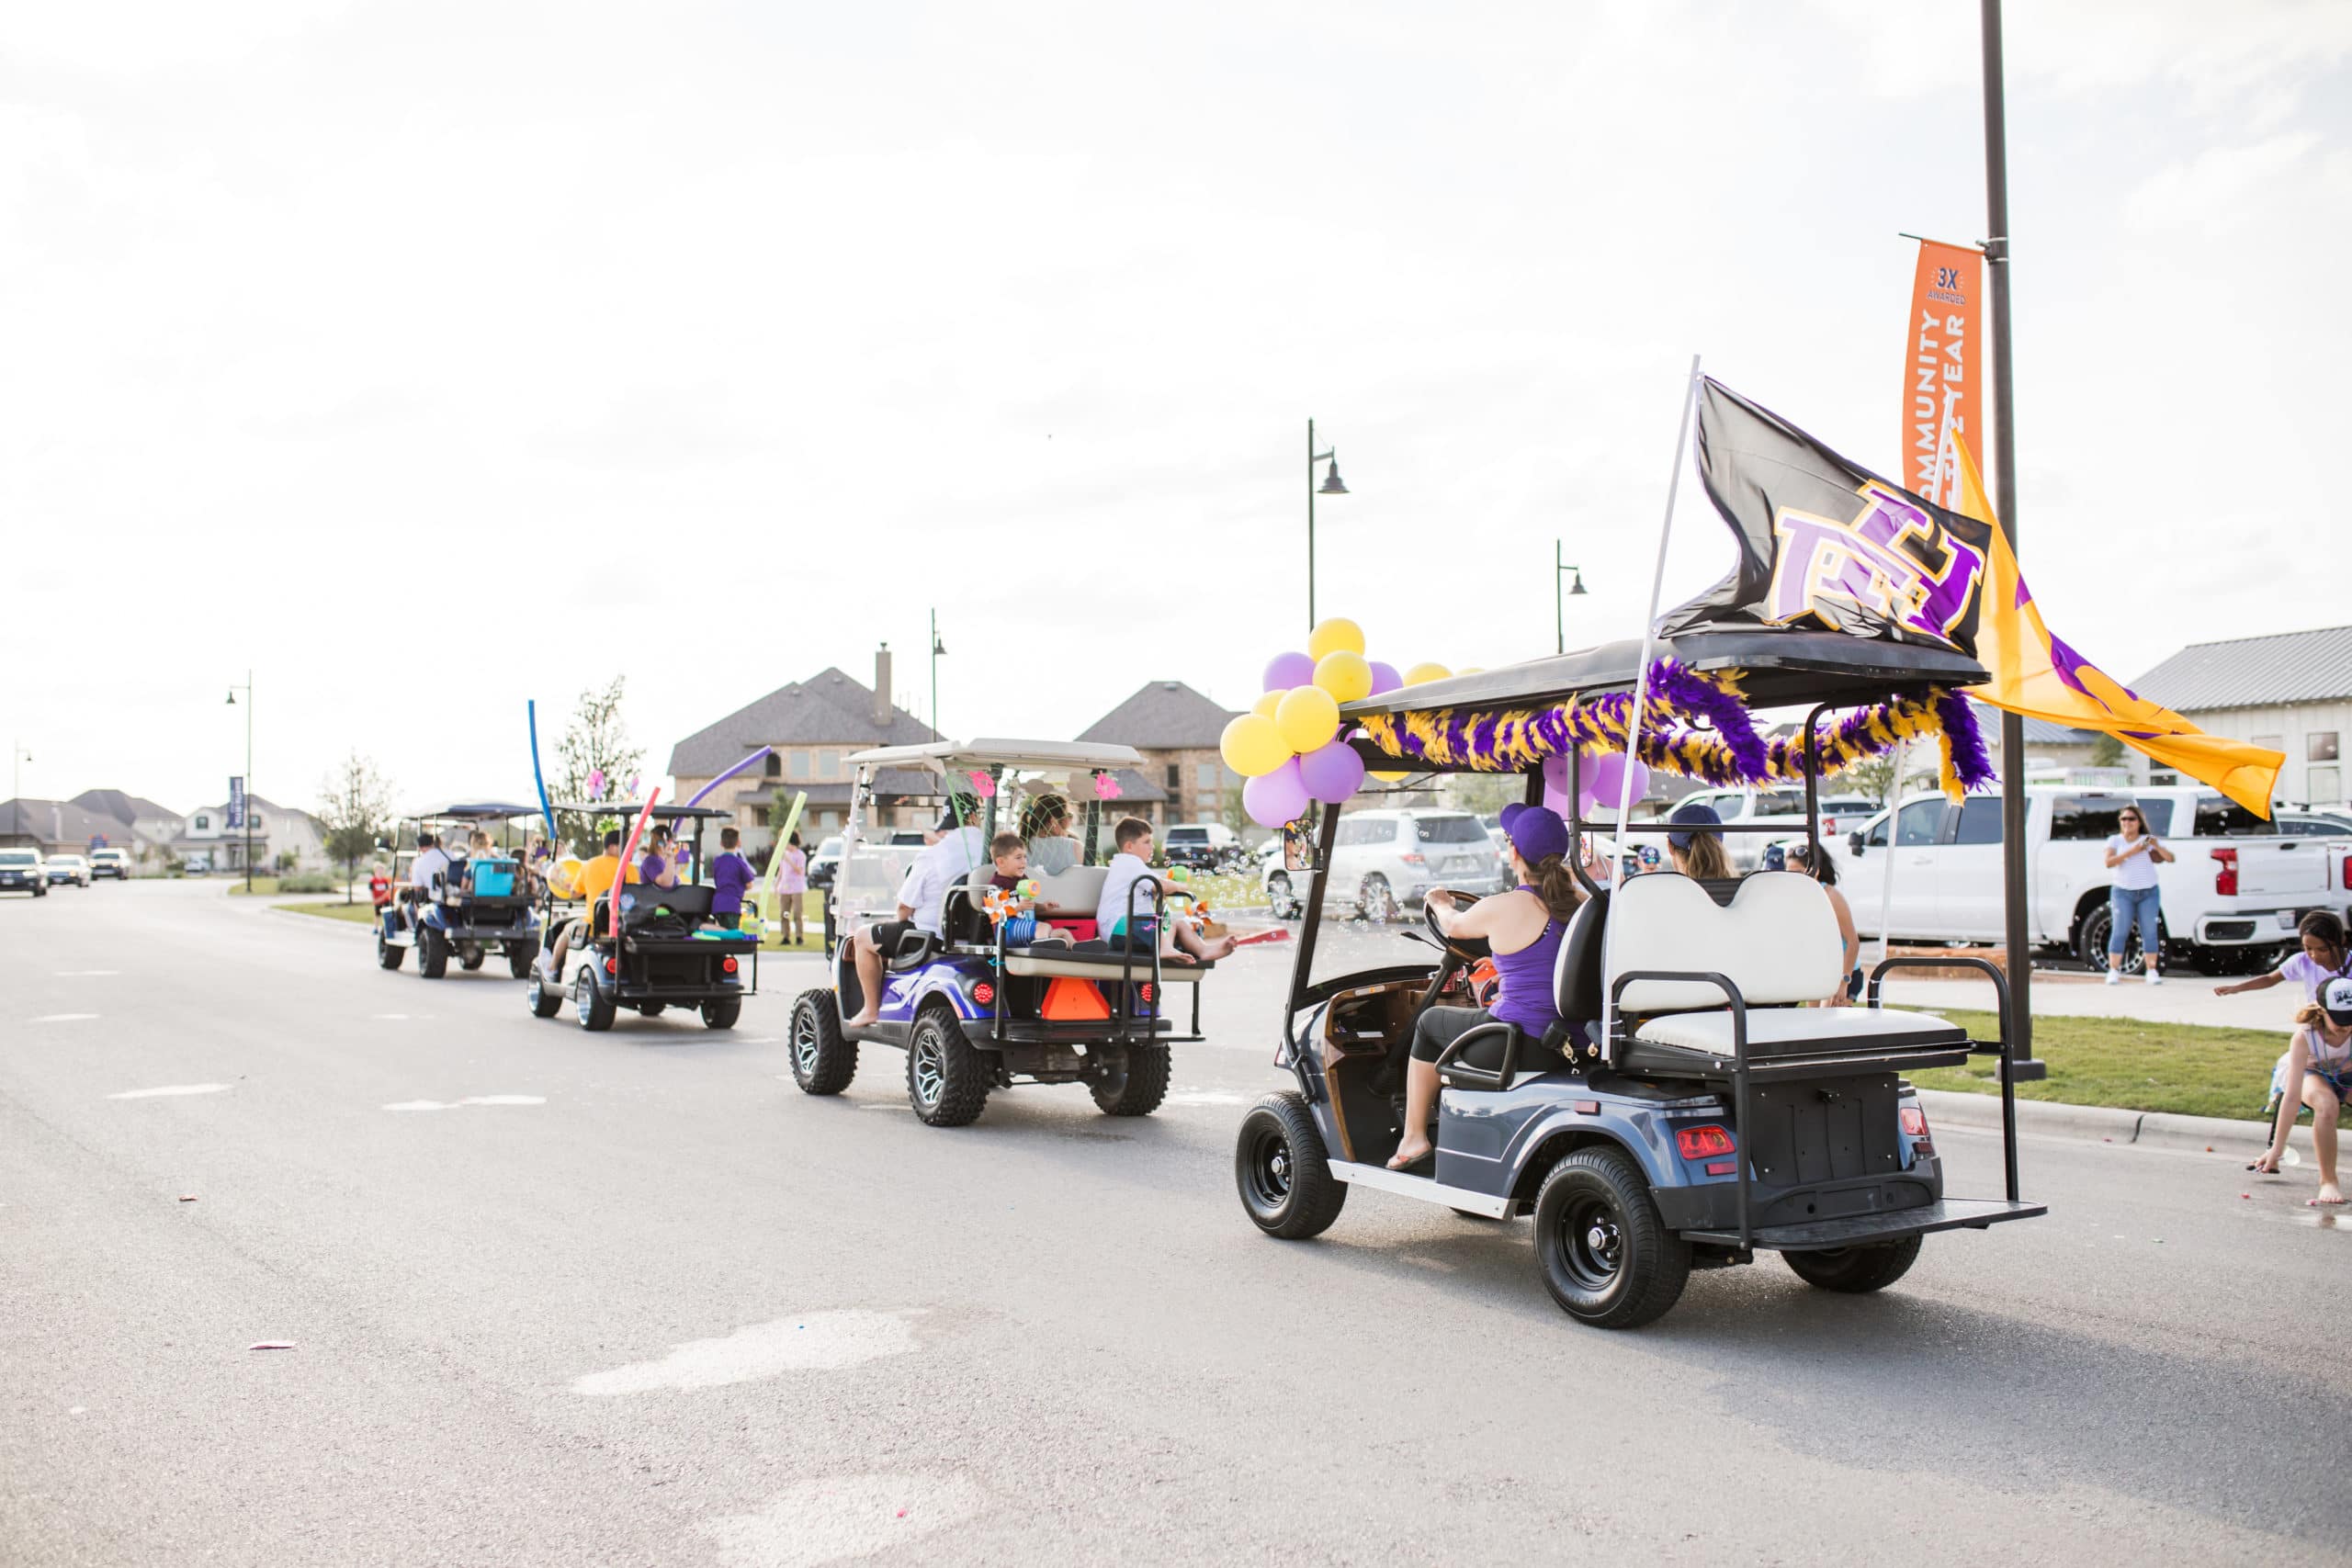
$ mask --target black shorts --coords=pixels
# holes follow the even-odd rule
[[[1431,1007],[1422,1016],[1411,1043],[1411,1055],[1417,1060],[1434,1063],[1455,1040],[1472,1029],[1494,1021],[1485,1008]],[[1558,1051],[1544,1046],[1541,1035],[1523,1032],[1516,1067],[1520,1073],[1539,1073],[1564,1070],[1568,1063]],[[1500,1070],[1504,1043],[1498,1035],[1481,1040],[1456,1060],[1466,1066],[1491,1073]]]
[[[879,923],[865,928],[875,948],[886,960],[895,952],[903,937],[916,929],[914,922],[904,920],[892,920]]]

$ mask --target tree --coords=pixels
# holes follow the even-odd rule
[[[370,759],[354,750],[322,784],[319,819],[324,829],[324,849],[330,860],[345,865],[346,902],[352,902],[351,886],[358,861],[371,853],[390,824],[390,787]]]
[[[604,691],[583,691],[558,750],[560,796],[574,801],[625,799],[629,780],[642,764],[643,750],[629,747],[621,712],[626,677],[616,675]],[[589,858],[602,852],[599,832],[603,818],[582,813],[561,813],[558,840],[570,842],[575,853]],[[600,793],[591,787],[601,773],[603,787]]]
[[[2125,749],[2122,741],[2113,734],[2101,733],[2094,742],[2090,755],[2091,765],[2101,767],[2115,767],[2125,763]]]

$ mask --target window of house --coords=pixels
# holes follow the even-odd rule
[[[2333,762],[2338,761],[2338,731],[2314,731],[2306,735],[2306,760],[2310,762]]]
[[[2334,803],[2343,798],[2340,767],[2331,764],[2323,766],[2312,766],[2308,769],[2307,794],[2310,801],[2315,805]]]
[[[2275,735],[2256,735],[2249,738],[2249,743],[2253,746],[2284,753],[2283,737]]]
[[[254,831],[257,833],[265,831],[266,827],[266,819],[262,814],[256,812],[252,815],[252,827]],[[626,937],[626,929],[622,935]]]
[[[816,759],[816,776],[820,779],[831,780],[839,776],[842,753],[836,749],[826,749],[818,752]]]
[[[811,778],[811,753],[804,749],[790,753],[790,777],[797,780],[806,780]]]
[[[1181,763],[1170,762],[1164,766],[1164,787],[1172,794],[1182,792],[1182,772]]]
[[[764,776],[770,778],[778,778],[782,776],[783,763],[781,753],[771,751],[764,762],[763,771]]]
[[[194,818],[194,827],[198,830],[209,830],[210,824],[209,815],[199,814]],[[622,936],[626,936],[625,931]]]
[[[1202,790],[1213,792],[1220,788],[1222,784],[1220,764],[1214,762],[1203,762],[1196,765],[1197,786]]]

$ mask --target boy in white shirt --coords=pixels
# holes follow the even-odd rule
[[[864,1028],[877,1021],[883,985],[884,953],[896,949],[899,938],[911,928],[936,936],[942,933],[942,908],[946,890],[989,863],[979,822],[979,807],[967,795],[953,796],[950,810],[942,819],[939,835],[910,867],[897,896],[897,919],[861,927],[849,939],[863,1004],[857,1013],[843,1020],[844,1028]]]
[[[1114,836],[1118,852],[1110,862],[1096,912],[1098,937],[1116,944],[1126,935],[1131,889],[1147,879],[1165,886],[1164,874],[1153,870],[1148,863],[1155,851],[1154,829],[1147,820],[1131,817],[1117,823]],[[1159,942],[1162,957],[1184,964],[1220,959],[1233,952],[1236,943],[1228,937],[1206,942],[1187,921],[1160,921]],[[1134,897],[1136,919],[1151,922],[1153,901],[1147,890]]]

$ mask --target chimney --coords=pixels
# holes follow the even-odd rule
[[[891,723],[893,706],[890,695],[891,688],[892,659],[886,641],[878,647],[875,659],[875,677],[873,684],[873,717],[876,728],[887,732]]]

